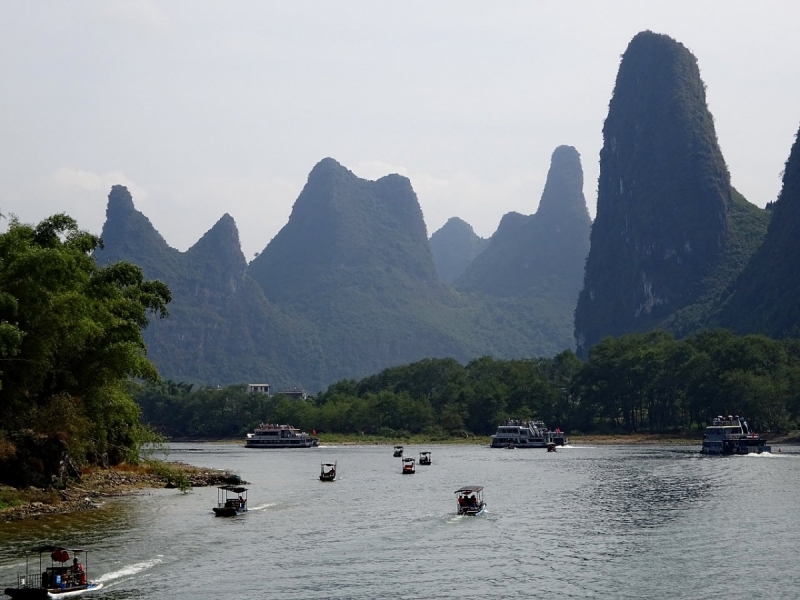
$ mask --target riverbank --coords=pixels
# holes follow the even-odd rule
[[[239,481],[238,476],[228,472],[200,468],[178,462],[149,461],[140,465],[119,465],[106,469],[84,469],[79,480],[70,481],[65,489],[41,488],[19,489],[8,486],[0,486],[0,521],[12,521],[52,514],[65,514],[99,508],[107,499],[127,495],[149,488],[174,488],[186,490],[196,487],[216,486]]]

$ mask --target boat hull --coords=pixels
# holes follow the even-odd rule
[[[231,517],[246,513],[248,509],[239,509],[228,507],[214,507],[213,509],[215,516],[222,517]]]
[[[484,501],[479,508],[475,509],[461,509],[459,512],[460,515],[471,516],[477,516],[482,515],[485,511],[486,507],[486,503]]]
[[[89,583],[88,585],[75,587],[62,590],[58,589],[32,588],[5,588],[4,593],[13,599],[32,600],[71,597],[98,590],[103,587],[103,583]]]
[[[701,454],[712,455],[736,455],[759,454],[766,452],[771,452],[771,446],[767,445],[765,440],[759,440],[726,440],[722,442],[716,441],[704,441],[701,450]]]
[[[310,448],[319,446],[319,440],[316,438],[306,438],[308,439],[284,441],[251,439],[246,439],[245,448],[272,449],[297,448]]]

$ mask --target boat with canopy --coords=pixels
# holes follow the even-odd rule
[[[217,506],[212,509],[216,516],[234,516],[248,512],[247,503],[247,488],[235,485],[224,485],[218,487],[218,499]]]
[[[420,465],[431,465],[432,463],[431,456],[431,452],[427,451],[422,451],[424,452],[420,452],[420,455],[418,463]]]
[[[89,549],[69,549],[61,546],[43,545],[26,554],[25,574],[17,574],[17,588],[5,588],[4,593],[14,599],[29,600],[68,597],[74,596],[98,590],[103,587],[103,583],[88,581],[88,562]],[[39,553],[38,571],[31,571],[32,566],[30,556]],[[48,553],[51,566],[46,566]],[[84,562],[81,562],[81,554]]]
[[[336,476],[336,471],[337,463],[336,462],[332,463],[321,463],[321,470],[319,477],[320,481],[334,481]]]
[[[407,457],[403,459],[402,474],[415,474],[415,459],[412,457]]]
[[[483,501],[483,486],[471,485],[473,486],[465,486],[453,492],[458,495],[457,501],[458,505],[458,515],[478,516],[484,513],[487,504]]]
[[[394,448],[393,457],[402,457],[403,455],[403,446],[399,445],[395,445]]]

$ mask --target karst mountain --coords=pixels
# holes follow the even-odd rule
[[[442,280],[449,284],[453,284],[475,258],[484,251],[489,244],[489,240],[478,236],[468,223],[457,217],[452,217],[429,238],[430,247],[437,272]]]
[[[732,329],[739,333],[761,333],[776,337],[800,337],[800,245],[797,240],[800,233],[800,132],[798,132],[784,170],[782,191],[772,208],[773,215],[765,240],[730,290],[716,317],[716,324]]]
[[[424,358],[451,356],[464,362],[480,356],[525,357],[555,354],[569,345],[564,323],[555,324],[547,307],[526,315],[523,323],[515,319],[507,301],[479,293],[462,293],[449,286],[437,273],[419,203],[408,179],[393,174],[374,181],[362,180],[330,157],[314,166],[285,226],[248,266],[241,251],[235,221],[227,214],[193,246],[184,253],[170,247],[145,216],[135,208],[127,188],[116,186],[111,191],[103,237],[106,246],[95,255],[101,264],[125,259],[142,266],[147,277],[166,281],[173,293],[169,318],[152,322],[145,332],[150,355],[166,378],[210,384],[239,383],[258,380],[279,387],[304,387],[313,393],[340,379],[363,376],[390,366]]]
[[[706,324],[717,296],[734,280],[762,239],[769,216],[732,190],[729,174],[717,140],[696,58],[684,45],[667,36],[646,31],[635,36],[623,55],[603,131],[597,208],[583,285],[575,315],[575,336],[579,355],[587,356],[589,348],[604,337],[664,326],[682,335]]]

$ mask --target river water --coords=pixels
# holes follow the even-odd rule
[[[44,542],[90,547],[89,576],[106,584],[94,597],[109,600],[143,598],[250,598],[257,599],[362,598],[653,598],[676,599],[741,597],[790,598],[800,594],[800,449],[787,447],[769,456],[701,457],[697,447],[608,446],[564,448],[553,454],[542,450],[508,450],[466,445],[407,447],[406,456],[431,449],[433,465],[418,467],[415,476],[403,475],[388,446],[346,446],[301,450],[249,450],[231,445],[173,444],[169,459],[235,471],[248,481],[250,513],[236,518],[215,518],[210,510],[217,500],[215,488],[198,488],[185,495],[176,490],[160,490],[111,501],[96,511],[0,525],[0,588],[13,584],[25,549]],[[466,484],[484,485],[487,512],[479,517],[457,517],[454,490]],[[318,481],[319,462],[338,462],[339,479],[331,484]]]

